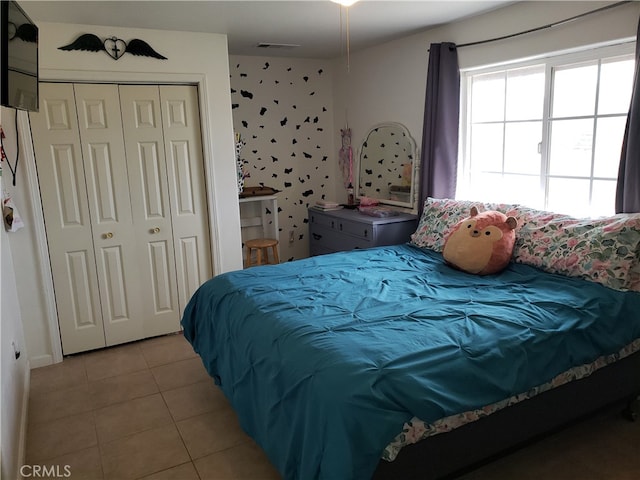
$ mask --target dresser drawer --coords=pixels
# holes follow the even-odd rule
[[[314,212],[309,214],[310,222],[311,224],[331,228],[337,228],[339,220],[334,217],[321,213]]]
[[[309,252],[310,256],[324,255],[325,254],[336,253],[336,251],[335,250],[331,250],[318,245],[316,243],[310,242]]]
[[[337,230],[338,232],[359,237],[368,241],[374,238],[374,225],[370,223],[356,222],[334,216],[328,213],[317,213],[315,212],[310,214],[310,222],[313,226],[324,227]]]
[[[316,225],[312,225],[310,232],[310,250],[321,250],[334,252],[359,248],[368,248],[372,246],[371,242],[367,239],[362,238],[349,235],[344,235],[337,230]]]
[[[343,233],[356,236],[368,241],[374,238],[374,225],[358,222],[350,222],[342,220],[338,220],[337,225],[338,230]]]

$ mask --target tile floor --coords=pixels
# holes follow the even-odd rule
[[[173,480],[226,479],[276,479],[280,477],[262,452],[240,428],[235,415],[223,395],[207,374],[200,359],[181,335],[171,335],[65,358],[62,363],[32,370],[27,441],[26,463],[51,466],[58,465],[61,473],[68,464],[72,480],[117,479]]]
[[[190,346],[181,335],[171,335],[65,358],[62,363],[32,370],[26,460],[28,464],[69,466],[72,480],[114,479],[177,480],[266,480],[280,478],[264,454],[240,428],[235,415],[219,389],[215,386]],[[615,479],[619,480],[640,478],[640,422],[632,423],[620,418],[616,410],[602,412],[589,420],[465,475],[466,480],[522,479],[581,480]]]

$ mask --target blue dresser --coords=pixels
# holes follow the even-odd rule
[[[355,210],[344,209],[331,211],[322,211],[312,207],[308,209],[309,229],[309,244],[311,256],[354,249],[406,243],[417,227],[418,219],[416,215],[402,213],[396,216],[380,218],[365,215]]]

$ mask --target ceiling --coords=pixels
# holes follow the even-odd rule
[[[475,15],[510,4],[513,0],[471,1],[446,0],[442,1],[399,1],[363,0],[346,9],[328,0],[274,1],[182,1],[172,0],[110,1],[97,0],[79,1],[54,0],[17,0],[34,22],[55,22],[215,33],[228,34],[229,54],[242,55],[286,56],[310,58],[336,58],[346,50],[346,18],[348,13],[351,52],[425,30],[446,23]],[[257,43],[294,44],[300,47],[280,47],[258,48]]]

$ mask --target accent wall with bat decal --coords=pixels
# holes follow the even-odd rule
[[[320,199],[335,200],[338,131],[334,131],[333,122],[332,79],[330,62],[321,60],[290,58],[239,56],[231,55],[229,61],[232,109],[234,129],[246,143],[242,149],[243,167],[251,176],[245,180],[245,188],[264,185],[279,190],[277,194],[280,258],[282,262],[308,257],[309,250],[307,208]],[[273,212],[265,212],[269,219]]]

